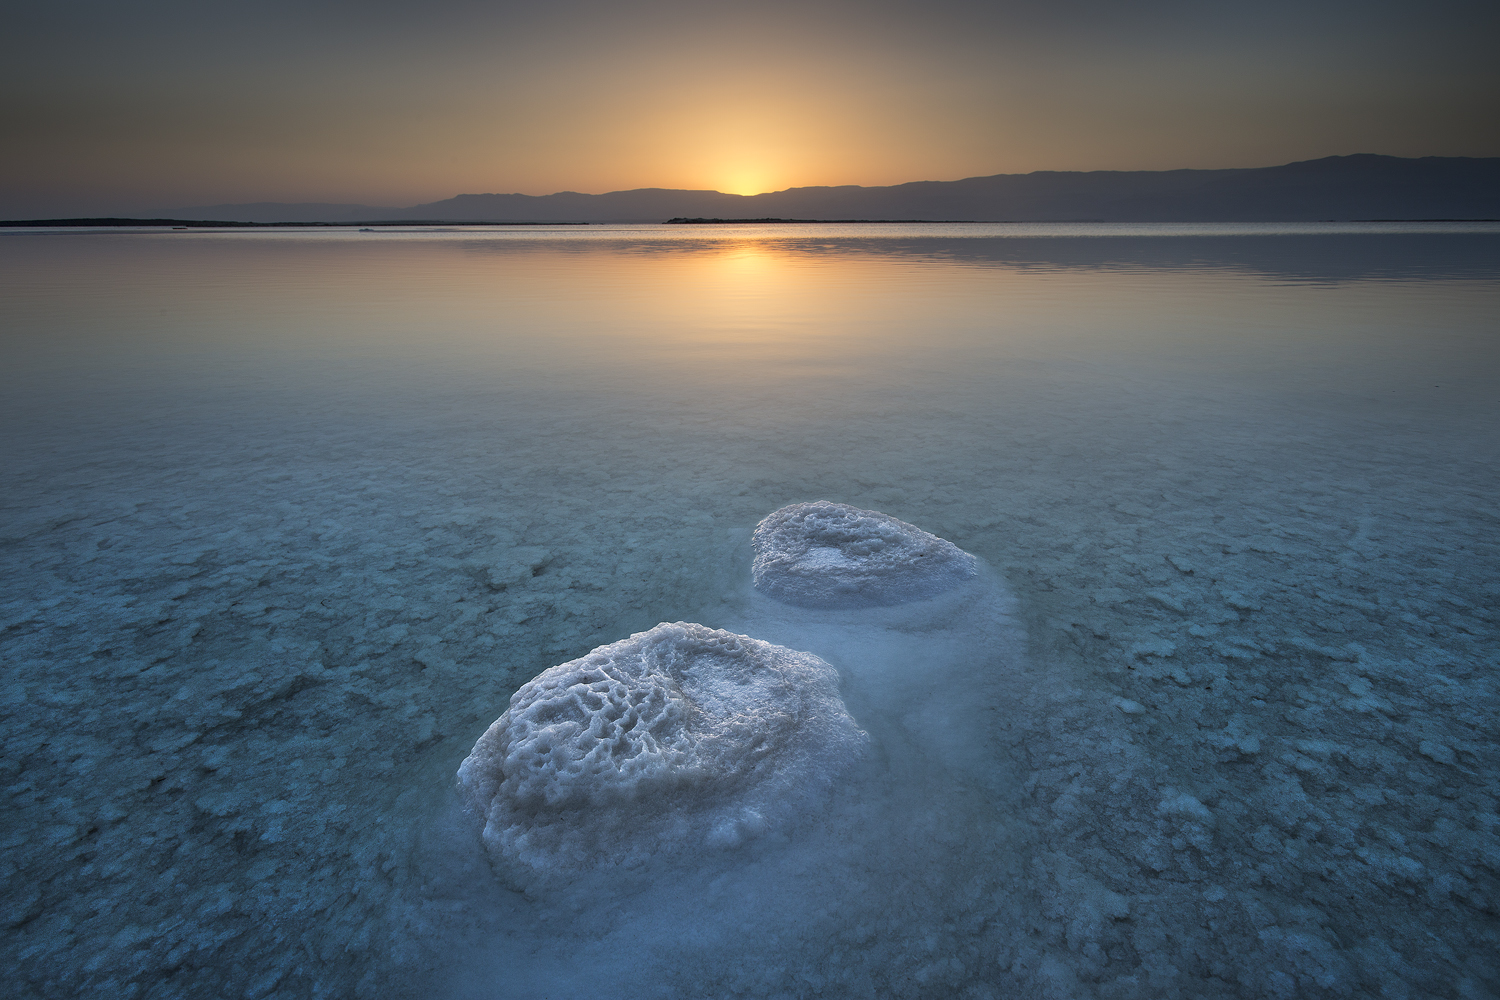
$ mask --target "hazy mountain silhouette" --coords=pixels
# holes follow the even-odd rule
[[[1267,168],[1153,171],[1036,172],[878,187],[807,187],[751,196],[652,188],[593,195],[565,192],[544,196],[513,194],[470,194],[405,209],[337,204],[277,204],[221,205],[165,211],[173,218],[242,220],[254,222],[371,221],[521,222],[659,222],[674,218],[843,220],[1217,222],[1500,218],[1500,158],[1398,157],[1364,154],[1330,157]]]

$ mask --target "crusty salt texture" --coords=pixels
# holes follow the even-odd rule
[[[494,861],[526,875],[566,874],[605,866],[631,866],[649,857],[699,845],[729,847],[790,824],[825,798],[835,779],[864,753],[868,739],[848,714],[839,695],[837,671],[819,657],[694,623],[663,624],[542,672],[514,693],[508,710],[488,728],[457,772],[470,807],[484,818],[483,843]]]
[[[783,602],[807,608],[848,609],[896,605],[938,595],[977,575],[976,558],[943,539],[888,515],[826,500],[788,505],[763,518],[753,534],[753,576],[755,590]]]

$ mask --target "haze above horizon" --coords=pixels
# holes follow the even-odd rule
[[[1158,0],[1129,7],[1091,0],[1050,3],[909,2],[707,3],[661,0],[623,5],[587,0],[540,10],[513,3],[269,3],[233,10],[169,0],[125,8],[92,0],[16,10],[0,46],[1,116],[11,149],[0,166],[0,218],[127,214],[181,206],[257,202],[328,202],[410,206],[469,192],[588,193],[660,188],[748,194],[819,185],[878,186],[1047,170],[1146,170],[1264,166],[1352,153],[1481,157],[1500,155],[1500,70],[1490,55],[1500,19],[1492,5],[1456,0],[1430,5],[1272,2],[1249,8]]]

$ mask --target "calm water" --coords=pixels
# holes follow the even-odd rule
[[[0,236],[4,724],[4,959],[22,996],[176,996],[646,997],[1485,997],[1500,994],[1500,753],[1496,753],[1500,499],[1500,226],[585,227],[434,231],[8,233]],[[918,700],[863,833],[822,826],[826,854],[795,842],[672,872],[672,883],[583,908],[510,892],[493,878],[454,799],[453,771],[519,685],[543,669],[667,620],[751,630],[747,544],[756,521],[783,504],[822,498],[883,510],[978,554],[1016,598],[1025,665],[974,654],[916,695],[894,686],[849,704],[872,733]],[[921,634],[875,621],[846,648],[814,649],[848,674],[857,648],[921,659]],[[979,624],[957,618],[933,627],[932,649],[956,636],[978,649]]]

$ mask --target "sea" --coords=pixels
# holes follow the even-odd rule
[[[4,231],[0,239],[0,655],[3,660],[3,958],[8,995],[20,998],[850,998],[1491,998],[1500,994],[1500,223],[1251,224],[805,224]],[[630,823],[540,887],[508,879],[454,777],[476,742],[531,677],[663,623],[687,622],[801,648],[836,668],[850,716],[873,748],[858,774],[786,805],[795,816],[773,834],[667,852]],[[966,604],[848,613],[826,628],[790,629],[751,588],[753,531],[774,510],[819,500],[885,513],[973,554],[987,587]]]

